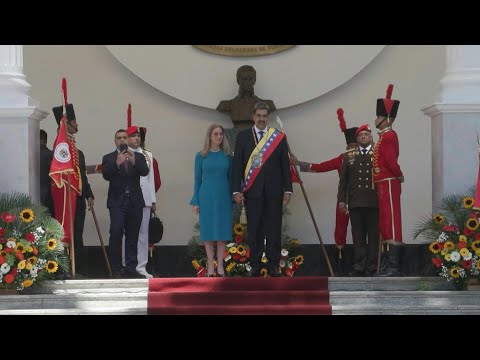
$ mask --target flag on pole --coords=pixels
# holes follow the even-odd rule
[[[300,183],[300,181],[297,175],[297,170],[296,172],[295,166],[294,164],[290,164],[290,171],[292,184],[295,183]]]
[[[69,142],[66,133],[65,124],[66,118],[65,113],[60,122],[60,128],[57,136],[54,143],[53,152],[53,157],[49,174],[52,179],[57,187],[59,188],[63,187],[66,183],[66,176],[74,173],[74,169],[71,150]],[[69,179],[72,180],[73,176]]]

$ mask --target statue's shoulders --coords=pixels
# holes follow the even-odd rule
[[[231,103],[233,99],[231,100],[221,100],[216,109],[217,111],[222,112],[230,112],[231,110]]]

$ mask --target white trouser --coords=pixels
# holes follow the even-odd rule
[[[148,248],[149,242],[148,240],[149,236],[149,224],[151,211],[151,207],[143,207],[143,213],[142,222],[140,228],[137,246],[137,256],[138,264],[136,268],[137,272],[143,275],[147,274],[146,270],[146,266],[148,262],[148,252],[149,246]]]

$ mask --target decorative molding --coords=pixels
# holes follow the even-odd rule
[[[296,45],[192,45],[196,48],[209,53],[226,56],[240,57],[244,57],[261,56],[274,54],[283,51],[288,50]]]
[[[480,113],[480,104],[450,104],[436,103],[432,105],[421,109],[422,112],[426,115],[432,117],[440,113]]]

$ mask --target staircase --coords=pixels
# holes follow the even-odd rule
[[[338,277],[329,279],[330,301],[333,315],[447,315],[480,314],[480,291],[458,291],[454,289],[453,285],[442,278],[436,277],[425,277],[377,278],[373,277],[359,278]]]
[[[124,279],[120,280],[77,280],[55,281],[45,281],[42,286],[29,288],[19,293],[21,295],[0,295],[0,315],[6,315],[23,314],[27,315],[54,314],[66,314],[77,315],[81,314],[104,315],[147,315],[147,279]]]
[[[267,278],[259,278],[162,278],[150,279],[149,283],[148,304],[148,314],[163,315],[300,315],[331,315],[331,308],[329,304],[328,277]]]

